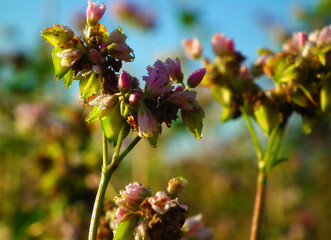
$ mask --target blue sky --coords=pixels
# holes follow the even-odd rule
[[[128,64],[125,68],[135,72],[139,76],[144,74],[146,66],[153,63],[160,56],[164,57],[168,55],[173,57],[176,51],[181,49],[180,43],[182,38],[190,38],[198,35],[203,42],[207,55],[211,56],[210,38],[214,32],[223,32],[228,36],[235,39],[235,46],[248,58],[248,62],[253,61],[256,56],[256,49],[260,46],[275,48],[267,33],[257,22],[261,13],[268,13],[281,23],[287,26],[298,27],[292,13],[294,6],[299,5],[308,6],[312,4],[310,0],[277,0],[273,1],[257,0],[233,0],[229,1],[221,0],[207,0],[203,1],[193,0],[135,0],[146,7],[154,10],[159,18],[157,30],[150,32],[142,32],[129,26],[122,25],[124,31],[128,37],[128,43],[135,51],[136,61]],[[41,41],[40,31],[57,23],[71,26],[74,12],[84,12],[88,1],[78,0],[37,0],[31,1],[19,0],[3,1],[0,13],[0,53],[15,51],[25,51],[37,46]],[[187,31],[177,26],[176,7],[180,5],[186,5],[201,12],[200,18],[203,24],[197,31]],[[109,10],[112,1],[105,1],[108,8],[102,22],[110,31],[122,24],[113,19]]]

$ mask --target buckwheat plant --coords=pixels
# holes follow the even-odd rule
[[[214,60],[206,58],[201,59],[208,72],[203,80],[202,85],[209,87],[213,97],[218,104],[222,106],[221,122],[225,122],[242,116],[245,120],[251,135],[258,162],[259,171],[258,175],[256,196],[250,238],[252,240],[259,239],[260,235],[265,197],[267,178],[272,168],[286,159],[278,156],[283,140],[283,136],[290,116],[295,112],[302,117],[302,127],[304,133],[309,134],[318,123],[331,112],[331,25],[320,30],[310,33],[300,32],[296,33],[284,44],[281,52],[274,52],[268,49],[258,49],[259,57],[250,69],[242,64],[245,58],[235,48],[234,41],[221,33],[214,34],[211,40],[213,51],[216,56]],[[187,56],[194,59],[201,58],[202,47],[198,39],[183,40],[183,46]],[[253,81],[263,75],[268,77],[274,82],[274,87],[265,91]],[[256,122],[268,138],[267,145],[263,147],[253,125],[252,120]]]
[[[80,94],[85,106],[89,105],[94,106],[86,119],[89,123],[100,120],[103,134],[103,159],[101,179],[93,210],[89,233],[89,240],[96,240],[99,218],[106,189],[111,176],[118,167],[120,163],[139,141],[143,137],[156,148],[159,136],[162,131],[162,122],[169,128],[172,122],[178,118],[178,111],[180,110],[184,125],[190,130],[197,139],[201,138],[203,111],[196,99],[196,92],[191,90],[199,84],[204,76],[206,70],[202,68],[192,73],[187,80],[187,86],[184,82],[184,77],[179,59],[168,59],[164,62],[157,60],[154,65],[147,67],[148,75],[143,77],[145,85],[142,89],[137,78],[124,71],[120,72],[123,62],[132,62],[134,58],[133,50],[126,44],[126,36],[120,27],[109,33],[105,27],[99,23],[107,7],[103,3],[99,5],[95,2],[89,1],[86,13],[86,25],[83,36],[77,36],[69,27],[57,24],[40,33],[53,46],[52,57],[56,80],[62,79],[66,88],[70,87],[74,80],[79,81]],[[137,135],[131,143],[120,153],[123,140],[127,137],[131,130]],[[111,159],[108,159],[108,142],[114,149],[114,153]]]

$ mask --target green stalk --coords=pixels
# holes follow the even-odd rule
[[[134,139],[129,146],[125,149],[121,155],[119,154],[124,138],[124,134],[125,126],[123,123],[117,140],[117,144],[112,159],[112,161],[109,165],[108,158],[107,139],[103,133],[103,158],[102,173],[100,182],[99,186],[93,209],[90,226],[88,240],[97,240],[97,233],[100,215],[102,210],[103,203],[106,190],[110,179],[112,175],[119,165],[120,163],[125,157],[134,147],[138,143],[141,138],[139,136]]]
[[[250,119],[248,114],[244,108],[245,107],[240,107],[240,110],[246,122],[249,132],[250,132],[253,143],[254,148],[258,159],[259,163],[262,161],[263,157],[262,148],[253,125]]]

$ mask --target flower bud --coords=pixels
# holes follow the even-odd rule
[[[132,77],[130,74],[125,71],[124,71],[120,74],[118,82],[118,86],[120,90],[126,90],[130,89],[130,80]]]
[[[120,192],[120,196],[119,197],[115,197],[115,201],[117,205],[127,211],[136,211],[139,207],[139,206],[143,201],[145,199],[151,196],[152,196],[152,192],[150,188],[147,186],[134,182],[135,183],[131,183],[125,187],[125,190],[121,190]],[[119,211],[119,216],[121,216],[120,212]]]
[[[161,125],[157,121],[148,108],[142,105],[142,106],[139,107],[138,112],[138,129],[139,135],[140,137],[149,138],[161,133],[162,129]]]
[[[129,213],[124,209],[122,208],[118,208],[115,214],[116,217],[118,221],[122,221],[120,220],[127,214]]]
[[[264,98],[262,101],[257,103],[257,106],[255,106],[254,114],[257,122],[266,135],[269,135],[274,127],[280,122],[280,118],[279,113],[277,108],[268,98]]]
[[[182,177],[172,178],[168,183],[167,192],[171,198],[174,198],[178,196],[182,191],[187,184],[187,180]]]
[[[175,61],[169,58],[166,60],[165,65],[167,67],[169,74],[171,80],[177,83],[181,83],[183,80],[183,73],[181,69],[181,65],[180,61],[177,56]]]
[[[188,218],[186,220],[183,227],[184,235],[186,236],[185,239],[198,239],[209,240],[213,239],[214,236],[210,228],[206,228],[203,226],[202,219],[202,214],[198,214],[198,215]]]
[[[202,53],[202,46],[198,38],[193,38],[195,39],[183,39],[182,42],[182,46],[184,50],[186,56],[192,59],[199,59]]]
[[[93,106],[99,106],[99,109],[103,110],[106,109],[110,109],[114,107],[118,102],[119,100],[117,95],[101,94],[103,95],[100,95],[90,102],[89,104]]]
[[[129,103],[133,105],[137,105],[139,101],[140,93],[136,92],[131,94],[130,93],[129,99]]]
[[[249,71],[247,67],[243,65],[242,65],[239,70],[239,77],[243,78],[247,78],[249,75]]]
[[[99,20],[101,19],[104,14],[106,9],[106,6],[103,2],[101,5],[97,6],[97,2],[94,2],[90,0],[88,2],[88,6],[86,10],[86,14],[87,22],[88,26],[92,27],[98,24]]]
[[[231,38],[227,38],[224,34],[220,33],[215,33],[212,38],[211,43],[212,41],[212,46],[215,54],[217,55],[221,55],[224,53],[230,53],[234,52],[234,43],[232,39]]]
[[[189,77],[187,81],[187,83],[190,88],[194,88],[198,86],[201,82],[206,73],[206,68],[201,68],[196,70],[189,76]]]
[[[57,53],[56,55],[61,58],[62,58],[61,63],[62,66],[65,67],[71,67],[79,60],[82,55],[80,50],[76,49],[66,49],[62,51]]]

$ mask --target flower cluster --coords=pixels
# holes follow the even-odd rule
[[[153,196],[152,192],[149,187],[143,185],[135,182],[126,186],[125,190],[120,191],[120,195],[114,199],[118,207],[115,215],[116,217],[115,223],[116,223],[115,237],[125,231],[131,231],[131,234],[135,236],[135,239],[179,239],[183,236],[182,227],[185,221],[186,216],[187,206],[179,204],[177,196],[185,186],[187,182],[184,178],[178,177],[169,181],[167,191],[159,191]],[[132,230],[125,229],[129,222]]]
[[[97,120],[101,120],[103,130],[110,143],[115,147],[120,131],[124,129],[125,137],[131,129],[138,132],[139,136],[147,139],[155,147],[162,130],[162,122],[169,128],[173,120],[178,119],[178,111],[181,110],[181,115],[186,126],[197,138],[201,138],[203,111],[196,99],[196,92],[189,89],[199,85],[206,72],[204,68],[199,69],[192,73],[187,80],[187,86],[183,83],[184,77],[179,59],[174,60],[168,59],[164,62],[157,60],[153,66],[147,67],[148,75],[144,77],[145,87],[141,88],[138,79],[121,70],[122,62],[131,62],[134,58],[133,50],[126,44],[126,36],[120,27],[109,34],[106,29],[99,21],[107,8],[104,4],[99,5],[89,0],[86,12],[87,25],[83,37],[77,37],[70,28],[59,24],[42,31],[42,35],[54,48],[52,54],[56,80],[63,78],[66,88],[70,87],[74,80],[78,80],[81,97],[86,105],[95,106],[87,118],[88,123]]]
[[[202,61],[208,72],[201,84],[210,87],[214,98],[223,108],[221,120],[226,121],[240,116],[243,111],[255,119],[265,133],[269,135],[276,126],[284,125],[293,112],[299,113],[303,120],[303,129],[304,133],[310,133],[317,123],[329,113],[331,108],[331,74],[330,70],[331,50],[331,27],[329,26],[309,34],[302,32],[294,33],[292,37],[284,44],[281,52],[275,53],[268,49],[258,49],[259,56],[250,70],[242,64],[244,57],[236,51],[233,40],[220,33],[215,33],[211,40],[216,59],[212,61],[206,58]],[[271,78],[275,84],[275,88],[263,90],[252,80],[264,74]],[[197,47],[187,54],[190,58],[201,47]]]

